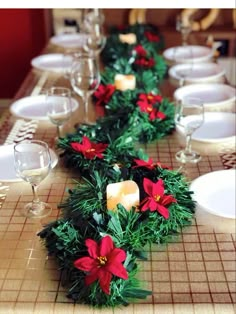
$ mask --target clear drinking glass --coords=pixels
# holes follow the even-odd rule
[[[42,218],[48,216],[51,212],[51,208],[49,204],[40,201],[38,196],[37,191],[39,185],[48,175],[51,169],[51,159],[49,149],[47,143],[37,140],[27,140],[19,143],[14,146],[14,163],[16,174],[25,181],[30,183],[32,187],[33,195],[33,199],[31,203],[26,204],[22,211],[23,215],[29,218]]]
[[[192,135],[196,129],[197,129],[203,124],[204,120],[204,108],[202,100],[198,98],[191,97],[187,97],[182,100],[178,100],[176,103],[175,114],[175,121],[176,125],[182,129],[186,137],[186,145],[184,149],[176,153],[176,159],[182,163],[197,163],[201,158],[200,153],[196,152],[191,149],[191,141]]]
[[[188,39],[190,34],[192,30],[192,22],[191,20],[187,21],[184,21],[181,15],[178,15],[176,19],[176,30],[181,33],[182,42],[182,46],[184,46],[188,45]]]
[[[176,65],[177,64],[184,64],[184,66],[178,68],[177,72],[176,73],[179,78],[178,83],[179,81],[179,87],[181,87],[185,85],[186,79],[191,73],[193,70],[193,52],[191,46],[184,47],[180,46],[173,48],[173,59]]]
[[[83,53],[84,54],[78,54],[74,61],[72,65],[71,72],[70,81],[74,91],[80,96],[82,97],[84,104],[85,111],[84,115],[84,119],[85,123],[90,124],[88,116],[88,110],[89,98],[92,93],[96,90],[99,85],[100,81],[100,76],[99,67],[97,62],[95,56]]]
[[[47,90],[46,103],[47,101],[47,114],[50,121],[57,126],[57,133],[58,137],[61,137],[61,127],[70,119],[72,110],[71,107],[71,92],[69,88],[61,87],[51,87],[51,88]]]
[[[104,34],[100,33],[89,33],[86,38],[85,43],[83,47],[84,49],[87,53],[95,55],[95,57],[99,58],[98,57],[100,53],[103,49],[105,46],[106,42],[106,38]]]
[[[102,50],[105,46],[106,42],[106,37],[104,33],[104,28],[103,24],[104,20],[104,16],[101,10],[99,9],[87,9],[86,12],[84,20],[84,26],[83,31],[84,31],[86,35],[86,39],[83,48],[86,52],[90,54],[94,54],[97,58]]]

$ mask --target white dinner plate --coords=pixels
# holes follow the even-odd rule
[[[53,54],[44,54],[37,57],[31,60],[31,66],[35,68],[40,70],[58,73],[63,73],[70,69],[72,63],[72,59],[67,57],[63,54],[57,53]]]
[[[194,97],[202,99],[205,109],[213,109],[220,106],[231,104],[236,101],[236,88],[229,85],[218,83],[208,83],[204,84],[193,84],[181,87],[175,90],[174,95],[175,100],[182,100],[186,97]]]
[[[167,48],[169,49],[164,50],[163,55],[167,62],[171,64],[176,63],[188,63],[209,62],[213,55],[213,50],[205,46],[192,45],[188,45],[186,46],[182,46]],[[191,57],[189,52],[191,49]]]
[[[67,34],[61,34],[51,37],[50,41],[51,43],[60,47],[67,48],[72,48],[83,47],[86,41],[87,35],[85,34],[73,33],[69,33]]]
[[[184,75],[184,79],[185,83],[196,83],[217,82],[223,82],[225,73],[225,70],[218,64],[208,62],[210,63],[198,63],[191,65],[193,64],[178,64],[173,66],[169,69],[168,73],[171,78],[176,80],[179,81]]]
[[[204,122],[199,129],[196,130],[192,135],[192,140],[203,142],[213,143],[222,142],[235,139],[236,133],[236,117],[234,113],[224,112],[206,112],[204,116]],[[180,134],[184,135],[184,128],[177,125],[176,129]],[[184,118],[183,121],[184,124]]]
[[[14,144],[10,144],[12,145],[6,145],[0,146],[0,182],[16,182],[23,181],[21,178],[17,177],[15,172],[14,165]],[[50,153],[52,161],[52,169],[56,166],[58,162],[58,158],[55,152],[51,149],[50,148]]]
[[[212,172],[201,176],[193,181],[190,186],[190,190],[194,192],[193,197],[199,207],[204,210],[212,214],[223,217],[228,218],[236,218],[236,211],[235,204],[236,196],[235,198],[236,172],[235,168],[228,170],[221,170]]]
[[[22,98],[13,103],[10,107],[10,110],[12,114],[18,117],[26,119],[45,120],[49,120],[47,114],[47,103],[45,97],[47,96],[43,95],[40,95],[36,96],[31,96]],[[75,111],[78,107],[79,105],[76,99],[72,98],[71,104],[72,106],[72,111]]]

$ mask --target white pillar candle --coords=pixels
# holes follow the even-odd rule
[[[133,33],[129,33],[127,34],[119,34],[119,39],[122,43],[126,43],[132,45],[130,44],[135,44],[137,41],[136,35]]]
[[[117,206],[117,204],[121,204],[128,210],[130,210],[133,206],[135,207],[139,205],[140,201],[139,190],[138,186],[135,182],[131,180],[126,180],[128,181],[124,181],[107,185],[106,191],[107,199],[107,209],[110,210],[115,210]]]
[[[134,90],[136,87],[136,77],[134,75],[130,75],[116,74],[115,76],[114,83],[117,90],[125,91],[126,90]]]

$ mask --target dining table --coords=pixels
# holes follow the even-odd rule
[[[33,313],[38,314],[63,313],[104,314],[108,313],[145,314],[163,313],[168,314],[235,314],[236,290],[236,282],[235,219],[218,216],[197,207],[191,225],[182,229],[179,234],[173,235],[169,243],[152,245],[147,251],[148,259],[144,261],[139,261],[140,271],[138,275],[147,290],[151,290],[152,294],[143,300],[132,303],[125,307],[105,308],[97,308],[84,304],[76,304],[66,296],[67,288],[62,285],[61,278],[61,272],[53,256],[48,256],[48,252],[38,234],[46,224],[62,216],[58,206],[68,195],[68,190],[73,188],[78,175],[71,169],[66,167],[56,146],[56,127],[48,120],[25,119],[13,114],[9,107],[0,112],[0,145],[7,146],[24,139],[31,138],[45,141],[56,154],[58,159],[57,163],[48,176],[39,186],[39,193],[40,199],[49,203],[53,209],[49,217],[38,219],[32,219],[22,216],[20,210],[26,203],[32,199],[32,191],[29,183],[21,181],[0,181],[0,314],[17,313],[21,314]],[[201,161],[196,164],[187,164],[184,169],[184,174],[189,184],[202,175],[219,170],[229,170],[236,167],[235,137],[233,141],[208,143],[196,141],[192,141],[192,147],[200,152],[202,157]],[[47,89],[52,86],[62,86],[71,88],[70,83],[63,73],[50,72],[31,67],[31,69],[14,97],[12,103],[22,98],[44,94]],[[157,160],[173,169],[179,169],[181,165],[175,158],[175,153],[184,147],[184,138],[175,131],[154,142],[139,145],[153,160]],[[80,97],[73,93],[79,105],[69,121],[63,126],[63,135],[73,131],[75,125],[83,122],[84,108]],[[176,88],[166,76],[160,86],[163,96],[173,100],[173,95]],[[42,53],[63,53],[63,49],[49,42]],[[89,111],[91,119],[95,119],[98,114],[91,101]],[[228,111],[233,111],[235,104]]]

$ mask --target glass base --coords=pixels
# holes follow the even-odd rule
[[[50,205],[46,203],[42,202],[36,205],[31,202],[25,205],[21,212],[23,215],[24,216],[28,218],[35,218],[40,219],[46,217],[51,214],[52,209]]]
[[[182,163],[196,163],[200,161],[201,159],[201,158],[200,154],[194,151],[188,152],[184,150],[180,150],[182,151],[177,152],[175,156],[177,160],[181,162]]]

